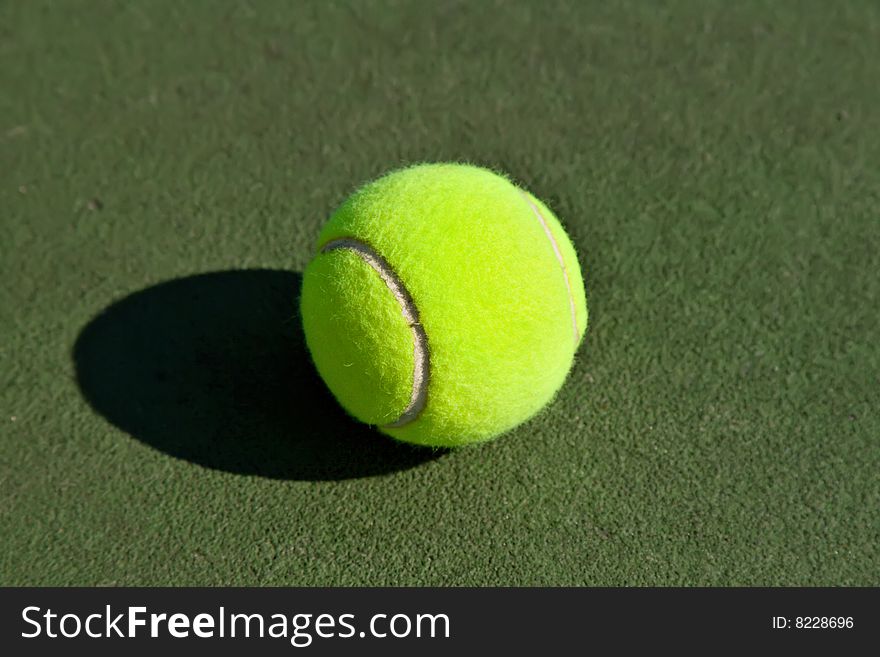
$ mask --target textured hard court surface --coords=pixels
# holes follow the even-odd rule
[[[877,584],[880,571],[880,350],[880,85],[880,6],[867,2],[717,2],[664,3],[396,2],[150,2],[3,3],[0,13],[0,190],[3,280],[0,291],[0,584],[402,584],[470,585]],[[307,359],[294,308],[301,277],[322,221],[354,187],[393,167],[425,160],[467,161],[504,170],[554,209],[573,237],[586,275],[592,322],[566,387],[545,413],[496,443],[449,454],[406,449],[347,419],[324,390]]]

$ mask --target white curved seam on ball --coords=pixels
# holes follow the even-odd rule
[[[557,260],[562,270],[568,297],[573,330],[575,349],[579,342],[579,332],[577,322],[576,307],[568,270],[565,264],[564,259],[558,244],[552,233],[548,223],[541,212],[524,191],[519,190],[540,223],[551,245]]]
[[[359,257],[377,273],[399,304],[402,315],[411,329],[413,340],[414,358],[413,379],[411,395],[408,405],[394,422],[384,425],[384,428],[400,428],[417,419],[425,407],[430,368],[430,363],[427,338],[424,328],[420,322],[419,312],[410,294],[389,263],[378,252],[365,242],[352,238],[338,238],[330,241],[321,248],[321,254],[336,250],[349,250]]]

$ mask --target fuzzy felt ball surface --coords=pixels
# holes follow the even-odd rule
[[[401,441],[430,446],[458,446],[492,439],[532,417],[552,399],[564,382],[587,326],[587,309],[582,276],[575,251],[562,226],[545,204],[501,175],[479,167],[457,164],[424,164],[393,172],[357,190],[332,216],[320,233],[316,254],[304,273],[301,302],[305,338],[319,373],[344,408],[356,418]]]

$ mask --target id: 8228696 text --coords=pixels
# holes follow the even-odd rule
[[[850,616],[799,616],[792,618],[781,616],[774,616],[772,619],[772,629],[852,629],[854,626],[854,619]]]

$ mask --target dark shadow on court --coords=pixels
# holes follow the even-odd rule
[[[101,311],[80,333],[73,351],[79,388],[90,404],[116,426],[162,452],[211,468],[241,474],[292,480],[335,480],[373,476],[408,469],[441,456],[443,452],[400,444],[349,418],[330,395],[314,369],[306,349],[297,310],[301,279],[300,273],[268,270],[245,270],[203,274],[174,280],[135,293]]]

